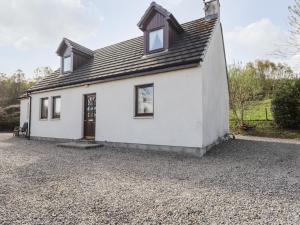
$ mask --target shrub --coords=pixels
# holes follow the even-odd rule
[[[300,129],[300,79],[299,79],[292,83],[288,83],[282,86],[275,94],[274,98],[272,102],[272,108],[274,120],[275,122],[278,126],[283,128]]]
[[[15,127],[19,126],[19,122],[17,121],[0,121],[0,131],[13,131]]]
[[[11,131],[15,128],[13,127],[19,126],[20,110],[20,106],[18,105],[12,105],[5,108],[0,108],[0,131]]]

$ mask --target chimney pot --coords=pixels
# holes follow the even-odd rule
[[[208,19],[216,18],[220,16],[220,4],[219,0],[202,0],[204,1],[205,9],[204,7],[205,13],[205,17]]]

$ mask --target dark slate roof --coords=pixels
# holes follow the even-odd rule
[[[71,73],[67,75],[61,75],[59,70],[44,78],[30,89],[27,91],[36,91],[54,88],[58,88],[71,85],[82,84],[94,81],[117,78],[124,76],[132,75],[153,72],[160,69],[171,69],[177,66],[192,64],[201,62],[204,57],[205,50],[209,42],[211,35],[216,23],[217,19],[205,20],[207,19],[204,18],[182,24],[184,31],[174,43],[171,48],[167,51],[145,56],[143,48],[143,37],[139,37],[123,42],[102,48],[94,51],[94,58],[90,59],[87,63]]]
[[[20,95],[17,99],[24,99],[28,98],[28,97],[27,93],[24,93]]]
[[[71,40],[66,38],[63,38],[62,44],[65,43],[70,47],[73,49],[77,50],[77,51],[93,57],[94,53],[95,52],[91,50]],[[61,44],[59,48],[57,51],[58,53],[61,47]]]
[[[144,30],[144,28],[143,26],[145,22],[149,17],[150,14],[155,10],[162,14],[166,19],[170,21],[179,32],[182,32],[183,30],[182,28],[176,19],[173,15],[173,14],[168,11],[168,10],[164,8],[160,5],[155,2],[152,2],[149,7],[144,14],[140,20],[138,24],[138,27],[142,30]]]

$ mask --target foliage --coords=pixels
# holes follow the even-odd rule
[[[44,76],[48,75],[52,72],[51,68],[47,67],[38,67],[34,72],[34,79],[30,80],[27,80],[24,73],[20,69],[10,76],[2,73],[0,73],[0,130],[11,130],[14,126],[18,126],[19,122],[20,110],[18,97],[25,93],[25,91],[31,87],[35,83],[41,80]]]
[[[249,62],[244,66],[240,64],[236,65],[232,65],[229,69],[230,100],[232,113],[231,118],[235,119],[237,124],[241,127],[249,127],[245,124],[245,120],[252,120],[255,116],[254,114],[258,114],[266,119],[272,119],[272,116],[269,115],[270,107],[259,108],[255,108],[256,102],[268,99],[272,99],[274,94],[282,87],[293,82],[295,78],[294,72],[288,65],[281,63],[275,63],[268,60],[257,60],[254,62]],[[248,114],[252,109],[253,114]]]
[[[289,23],[291,28],[290,32],[290,36],[289,43],[293,48],[293,53],[299,53],[300,49],[300,0],[295,0],[295,1],[294,5],[289,7],[290,16],[289,17]]]
[[[254,69],[248,66],[244,67],[240,65],[234,65],[229,68],[230,98],[230,104],[235,118],[237,122],[240,126],[244,126],[244,113],[247,105],[251,102],[256,101],[257,97],[261,91],[261,85],[260,78]]]
[[[270,137],[277,138],[300,139],[300,129],[287,129],[278,127],[272,119],[271,114],[267,115],[269,120],[265,120],[264,109],[267,108],[271,109],[271,99],[267,99],[253,103],[249,106],[247,108],[245,112],[245,121],[251,129],[243,130],[239,125],[234,119],[234,115],[231,111],[230,130],[236,134],[255,136]]]
[[[273,119],[273,117],[271,109],[271,103],[272,99],[266,99],[264,100],[251,102],[247,105],[244,113],[244,117],[245,121],[272,121]],[[234,114],[233,113],[231,109],[230,116],[230,120],[235,120]]]
[[[33,79],[34,77],[35,82],[39,82],[41,80],[45,77],[53,73],[53,70],[49,67],[39,67],[34,70],[34,74]]]
[[[281,59],[282,57],[289,58],[298,54],[299,54],[300,48],[300,0],[294,0],[294,4],[290,6],[289,7],[289,33],[288,37],[284,40],[284,42],[279,45],[277,50],[274,51],[274,55],[279,56]],[[299,61],[295,63],[299,64]]]
[[[18,127],[19,125],[19,121],[15,121],[17,120],[13,121],[0,121],[0,131],[13,131],[15,127]]]
[[[295,82],[285,84],[277,91],[272,102],[272,109],[275,121],[278,126],[284,128],[291,128],[300,129],[300,79],[298,79],[294,81]]]
[[[12,76],[8,76],[4,74],[1,74],[0,81],[0,107],[5,107],[14,104],[18,104],[18,100],[17,98],[33,85],[33,81],[28,81],[25,79],[25,75],[21,70],[17,70]]]
[[[278,128],[273,122],[274,121],[249,121],[250,126],[255,128],[246,131],[244,130],[239,129],[236,124],[235,121],[230,121],[230,125],[231,131],[235,133],[236,134],[265,137],[280,138],[296,139],[300,140],[300,130],[295,130]]]
[[[290,66],[287,65],[282,63],[277,63],[277,64],[268,60],[257,60],[253,63],[251,62],[247,64],[247,67],[249,67],[253,70],[255,70],[261,81],[262,89],[261,97],[266,98],[271,98],[278,88],[287,80],[294,78],[294,73]]]
[[[39,81],[44,77],[52,73],[52,69],[49,67],[40,67],[34,70],[34,75],[32,80],[25,79],[25,75],[22,70],[18,70],[13,74],[11,76],[1,73],[0,74],[0,107],[6,107],[6,106],[18,104],[19,102],[17,98],[20,96],[28,89],[34,84]]]
[[[19,126],[20,106],[19,105],[14,105],[4,108],[0,108],[0,131],[1,131],[14,130],[12,129],[16,126]]]

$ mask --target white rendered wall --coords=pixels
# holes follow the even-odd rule
[[[229,132],[229,98],[227,78],[226,63],[224,52],[224,46],[222,36],[221,26],[219,22],[216,27],[206,54],[204,61],[202,65],[201,76],[203,80],[202,84],[203,94],[203,145],[206,146],[211,144],[217,140],[218,138],[223,136]]]
[[[83,99],[85,94],[97,93],[96,141],[102,141],[161,145],[195,147],[204,147],[211,144],[229,131],[229,101],[225,58],[220,23],[215,30],[203,63],[200,67],[141,77],[60,90],[36,94],[32,94],[32,123],[31,136],[72,139],[81,139],[83,135]],[[154,83],[154,118],[134,118],[134,86],[149,83]],[[61,120],[51,120],[51,96],[61,96]],[[49,97],[49,120],[40,120],[40,98]]]
[[[97,97],[96,118],[96,141],[102,141],[132,143],[175,146],[198,147],[202,147],[202,89],[200,71],[200,67],[187,69],[160,74],[98,84],[36,94],[32,94],[32,125],[31,136],[73,139],[79,139],[83,137],[83,94],[96,93]],[[134,86],[148,83],[154,83],[154,118],[134,118]],[[61,96],[61,120],[51,120],[51,96],[57,96]],[[48,120],[40,120],[40,98],[49,97],[49,116]]]
[[[20,126],[23,126],[24,123],[29,121],[29,99],[21,99],[20,102]]]

